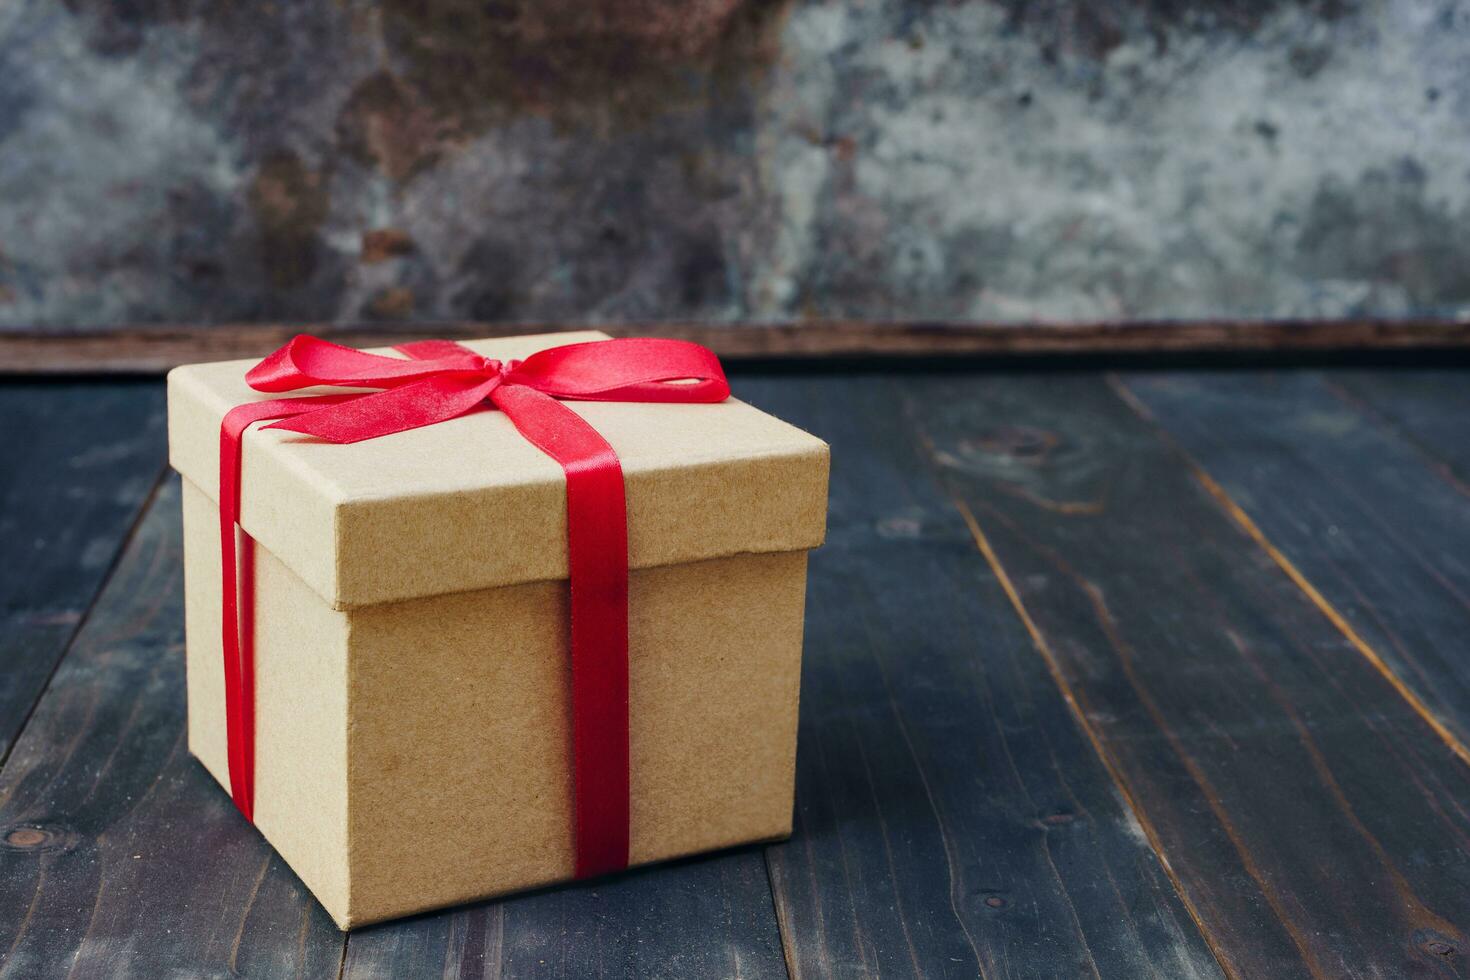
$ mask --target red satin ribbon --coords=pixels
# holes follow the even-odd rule
[[[324,385],[383,389],[371,392],[286,398],[241,404],[226,414],[221,426],[219,511],[222,556],[223,640],[230,785],[234,802],[247,819],[253,819],[255,765],[253,540],[238,527],[242,434],[253,422],[274,419],[271,426],[347,444],[437,423],[490,404],[506,414],[522,435],[562,466],[567,482],[576,872],[580,878],[628,866],[629,806],[627,611],[628,574],[626,513],[622,470],[616,453],[593,427],[557,400],[705,403],[727,399],[729,387],[716,355],[699,345],[675,340],[624,339],[565,345],[502,364],[449,341],[424,341],[398,347],[409,359],[375,355],[300,335],[247,372],[246,381],[258,391],[277,393]]]

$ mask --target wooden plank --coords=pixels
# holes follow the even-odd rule
[[[368,928],[351,934],[343,977],[352,980],[388,977],[591,977],[595,976],[776,978],[787,976],[761,849],[754,847],[648,868],[603,880],[542,891]]]
[[[1165,437],[1096,376],[1035,374],[1023,377],[949,378],[918,386],[910,403],[937,462],[973,517],[976,544],[1006,576],[1017,606],[1164,856],[1231,976],[1244,978],[1450,976],[1464,973],[1470,893],[1470,769],[1385,678],[1227,513]]]
[[[1402,432],[1339,394],[1330,374],[1285,371],[1269,373],[1136,374],[1123,382],[1142,411],[1157,419],[1212,479],[1249,528],[1264,539],[1285,572],[1304,581],[1329,616],[1341,619],[1355,646],[1470,764],[1470,519],[1470,489],[1458,483],[1444,462],[1402,437]],[[1432,435],[1453,451],[1470,441],[1470,417],[1453,401],[1428,396],[1423,407],[1400,403],[1398,409],[1421,421],[1441,407]],[[1469,388],[1470,372],[1460,379]]]
[[[5,560],[0,563],[0,647],[5,662],[0,674],[0,762],[5,756],[120,549],[165,465],[163,393],[160,386],[131,383],[11,383],[0,386],[0,445],[5,446],[5,462],[0,467],[0,534]]]
[[[1330,390],[1405,441],[1421,454],[1425,462],[1464,494],[1470,495],[1470,440],[1467,436],[1466,418],[1470,418],[1470,370],[1463,368],[1446,370],[1379,370],[1371,371],[1337,370],[1327,376],[1325,382]]]
[[[900,414],[903,385],[877,377],[828,378],[737,383],[737,394],[831,440],[834,457],[829,542],[812,556],[798,764],[797,824],[793,840],[770,848],[769,860],[793,977],[855,976],[1008,977],[1218,977],[1219,968],[1126,804],[1059,694],[993,574],[975,552],[962,517],[936,485]]]
[[[1120,353],[1385,350],[1470,347],[1470,320],[1127,321],[996,323],[903,321],[807,320],[779,323],[717,323],[655,322],[606,324],[449,322],[445,323],[136,325],[69,331],[17,328],[0,331],[0,373],[160,372],[181,363],[262,356],[298,332],[306,332],[352,346],[380,346],[429,337],[462,339],[598,327],[616,335],[677,337],[701,342],[725,358],[779,358],[982,355],[987,356]]]
[[[301,884],[186,751],[185,740],[179,482],[172,478],[161,488],[0,774],[0,978],[225,976],[336,977],[344,938]]]

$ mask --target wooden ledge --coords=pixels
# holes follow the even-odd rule
[[[700,342],[728,359],[908,356],[1350,351],[1470,348],[1470,320],[1234,320],[1032,323],[887,322],[838,320],[785,323],[696,324],[680,322],[595,324],[614,335],[676,337]],[[379,346],[428,337],[468,338],[585,329],[589,324],[443,322],[415,324],[250,324],[126,326],[80,330],[0,329],[0,373],[159,373],[181,363],[262,356],[297,333],[306,332],[349,346]]]

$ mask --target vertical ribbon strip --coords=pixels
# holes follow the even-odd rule
[[[489,403],[506,414],[519,433],[562,467],[567,486],[576,875],[585,877],[627,867],[629,846],[628,567],[625,492],[621,465],[614,450],[591,425],[557,399],[697,403],[722,402],[730,392],[716,355],[699,345],[673,340],[629,339],[573,344],[541,351],[524,360],[501,363],[448,341],[423,341],[398,347],[409,359],[370,354],[302,335],[248,371],[246,381],[257,390],[276,393],[326,384],[379,389],[371,392],[311,396],[246,403],[227,412],[221,425],[219,506],[223,599],[223,637],[230,792],[240,812],[253,821],[255,747],[253,541],[239,527],[242,433],[256,421],[275,420],[271,426],[344,444],[446,421]]]

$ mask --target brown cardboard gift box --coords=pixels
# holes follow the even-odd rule
[[[256,746],[254,822],[343,928],[567,879],[573,875],[565,482],[559,466],[522,438],[502,413],[487,410],[419,429],[343,446],[258,426],[245,435],[240,524],[257,543],[255,579]],[[621,458],[626,480],[629,545],[630,863],[638,864],[790,834],[806,554],[824,538],[828,453],[822,441],[732,398],[720,404],[565,402],[603,434]],[[233,405],[268,398],[245,385],[248,360],[181,367],[169,375],[170,461],[183,477],[190,750],[228,789],[217,504],[220,421]],[[485,356],[506,359],[606,335],[590,331],[469,342]]]

